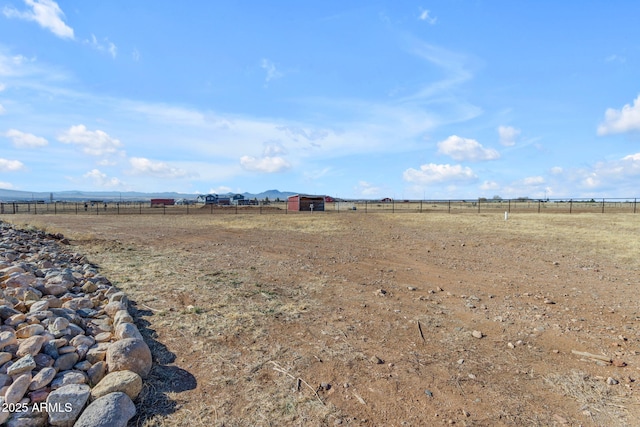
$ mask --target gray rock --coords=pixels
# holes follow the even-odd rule
[[[46,386],[53,380],[57,373],[56,369],[51,367],[47,367],[40,370],[33,378],[29,386],[29,390],[37,390]]]
[[[138,340],[130,338],[127,338],[111,344],[107,350],[106,359],[107,365],[110,372],[124,370],[129,370],[135,372],[145,379],[152,367],[152,359],[150,350],[146,343],[142,340]]]
[[[125,393],[119,392],[113,392],[97,399],[89,405],[75,423],[73,427],[126,427],[129,420],[135,415],[136,411],[135,405],[129,397]]]
[[[48,420],[50,425],[57,426],[71,427],[79,416],[87,401],[90,395],[91,390],[89,386],[84,384],[70,384],[53,391],[47,397],[47,406],[51,409],[55,408],[60,410],[48,410]]]
[[[27,355],[19,359],[12,364],[7,370],[7,374],[12,376],[21,374],[26,372],[30,372],[32,370],[36,368],[36,363],[32,355],[27,353]]]
[[[66,385],[73,384],[86,384],[88,379],[86,373],[79,371],[71,371],[67,371],[61,372],[55,377],[51,383],[51,388],[56,389]]]
[[[138,396],[142,389],[143,382],[140,376],[134,372],[130,371],[118,371],[107,374],[91,391],[91,399],[94,400],[113,392],[123,392],[129,396],[133,400]]]
[[[134,339],[143,340],[143,338],[137,327],[133,323],[123,322],[116,326],[115,334],[118,339],[132,338]]]
[[[63,371],[71,369],[78,361],[79,357],[77,353],[73,352],[74,353],[67,353],[60,356],[56,360],[54,364],[54,368],[55,368],[59,371]]]
[[[31,373],[25,373],[20,376],[14,380],[12,384],[7,389],[4,397],[7,404],[18,403],[24,396],[26,392],[31,381]]]

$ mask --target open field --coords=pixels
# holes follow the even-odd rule
[[[155,366],[138,403],[137,426],[322,426],[326,425],[391,426],[457,425],[466,426],[627,426],[640,424],[638,381],[640,377],[640,256],[640,215],[631,213],[562,215],[514,214],[505,222],[503,212],[460,215],[415,213],[364,215],[360,209],[350,214],[244,215],[132,215],[123,218],[115,215],[3,215],[2,220],[66,234],[75,250],[86,254],[116,286],[127,292],[137,309],[137,324],[154,352]],[[571,351],[600,355],[601,359],[578,354]]]

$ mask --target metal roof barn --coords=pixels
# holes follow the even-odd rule
[[[288,205],[287,209],[290,211],[325,211],[325,196],[319,195],[314,195],[296,194],[288,197]]]

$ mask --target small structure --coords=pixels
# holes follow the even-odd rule
[[[151,207],[155,207],[170,206],[175,204],[175,200],[173,199],[165,198],[158,198],[156,199],[151,199],[150,201],[150,205]]]
[[[288,197],[288,211],[325,211],[325,196],[319,195],[314,195],[296,194]]]
[[[384,198],[380,201],[383,203],[392,203],[393,201],[393,199],[386,197],[388,198]]]
[[[214,194],[210,194],[206,195],[200,195],[196,198],[197,203],[204,203],[205,205],[216,204],[218,200],[218,196]]]

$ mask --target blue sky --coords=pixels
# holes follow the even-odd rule
[[[282,1],[102,1],[0,0],[0,188],[33,191],[94,190],[127,191],[175,191],[191,193],[260,192],[269,188],[350,198],[405,198],[545,197],[637,197],[640,189],[640,40],[637,29],[640,1],[507,1],[495,0],[304,2]]]

